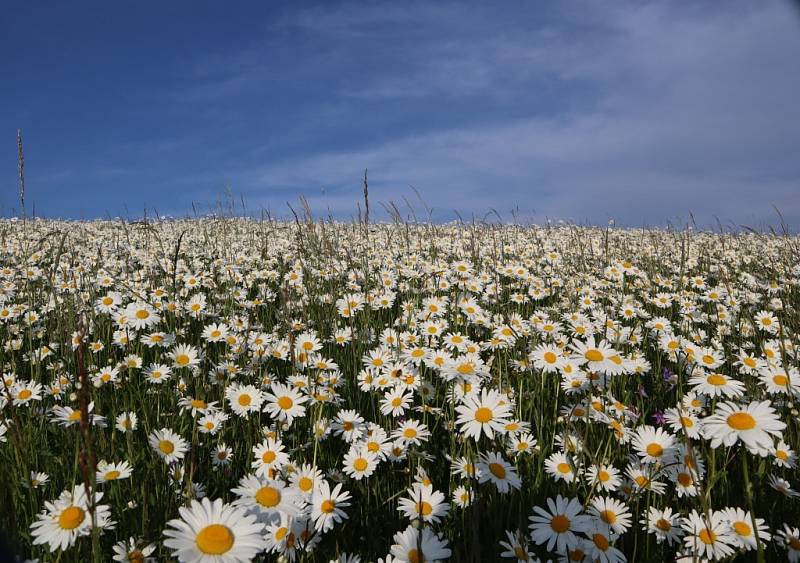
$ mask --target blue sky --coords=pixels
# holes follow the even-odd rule
[[[373,214],[381,212],[380,201],[408,202],[424,215],[413,185],[439,220],[484,215],[491,208],[510,221],[513,209],[521,219],[657,225],[685,220],[691,211],[699,224],[775,224],[775,205],[794,228],[800,225],[800,9],[786,1],[676,2],[580,2],[429,3],[169,2],[19,2],[7,5],[0,26],[0,146],[0,206],[5,217],[17,209],[15,132],[20,127],[25,136],[28,212],[35,203],[37,215],[82,218],[153,213],[180,215],[210,208],[224,196],[226,184],[251,213],[264,208],[281,217],[302,193],[317,213],[349,218],[361,198],[360,177],[368,167]]]

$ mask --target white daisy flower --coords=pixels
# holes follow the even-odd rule
[[[263,550],[266,544],[262,535],[263,525],[252,515],[248,515],[245,509],[226,504],[220,499],[214,501],[204,498],[199,502],[192,499],[190,507],[179,507],[180,518],[168,521],[165,531],[164,546],[172,550],[172,555],[183,563],[238,563],[251,560]]]
[[[50,553],[58,550],[64,550],[74,545],[78,537],[90,535],[92,528],[92,517],[89,510],[92,499],[87,493],[83,484],[79,484],[71,491],[63,491],[58,499],[54,502],[45,502],[45,510],[38,515],[38,519],[31,524],[31,534],[33,538],[33,545],[49,544]],[[102,492],[94,491],[95,522],[98,529],[114,528],[114,523],[110,519],[110,507],[99,503],[103,496]]]

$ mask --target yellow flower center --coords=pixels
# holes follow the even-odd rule
[[[660,518],[655,524],[657,528],[665,532],[671,530],[672,526],[670,522],[664,518]]]
[[[606,551],[609,547],[609,543],[608,539],[603,534],[594,534],[592,538],[595,545],[602,551]]]
[[[756,421],[753,416],[746,412],[738,412],[728,416],[727,421],[728,425],[733,429],[741,431],[750,430],[756,427]]]
[[[715,373],[707,376],[707,382],[712,385],[717,386],[724,386],[727,382],[727,378],[720,374]]]
[[[332,500],[326,500],[322,502],[320,507],[321,511],[328,514],[331,513],[335,510],[335,502]]]
[[[475,415],[475,420],[483,424],[491,421],[493,417],[492,412],[489,408],[485,407],[481,407],[476,410]]]
[[[646,447],[646,451],[649,456],[654,457],[659,457],[663,455],[663,447],[656,443],[651,443]]]
[[[732,526],[735,532],[740,536],[750,536],[752,532],[752,528],[746,523],[741,521],[735,521]]]
[[[168,440],[161,440],[158,445],[161,452],[167,455],[171,454],[175,448],[174,444]]]
[[[189,364],[190,363],[190,359],[188,355],[184,354],[180,354],[175,359],[176,363],[180,366],[185,366]]]
[[[544,359],[546,362],[551,364],[556,362],[557,358],[556,354],[550,351],[544,353]]]
[[[416,504],[416,510],[419,514],[423,516],[429,516],[432,512],[432,507],[429,503],[425,501],[421,501]]]
[[[142,320],[146,319],[150,317],[150,313],[146,310],[143,309],[136,312],[136,316],[137,318]]]
[[[196,409],[204,409],[208,406],[207,405],[203,400],[197,399],[195,399],[191,401],[191,403],[192,407]]]
[[[585,553],[582,549],[578,548],[569,552],[569,560],[571,561],[582,562],[585,557]]]
[[[293,405],[293,400],[287,396],[283,396],[278,399],[277,403],[279,407],[283,410],[287,410],[291,409]]]
[[[275,460],[277,456],[275,452],[271,451],[266,451],[262,456],[262,460],[265,464],[269,464],[275,461]]]
[[[313,482],[311,478],[305,477],[301,477],[298,482],[298,487],[301,491],[306,492],[310,491],[313,486]]]
[[[608,524],[614,524],[617,520],[616,514],[610,510],[605,510],[600,513],[600,517],[602,521]]]
[[[552,530],[559,534],[566,532],[569,528],[571,524],[569,518],[563,515],[557,515],[552,518],[550,522],[550,526]]]
[[[699,532],[698,536],[703,543],[707,545],[711,545],[715,542],[717,537],[715,533],[707,528],[705,528]]]
[[[458,366],[456,371],[460,374],[465,375],[470,375],[474,373],[474,366],[470,363],[463,363]]]
[[[114,480],[119,478],[121,474],[120,471],[114,470],[107,472],[104,477],[106,481]]]
[[[77,528],[84,520],[85,516],[84,510],[74,505],[67,508],[59,514],[58,523],[60,528],[70,530]]]
[[[570,473],[571,471],[569,464],[562,462],[557,465],[557,469],[560,473],[565,474]]]
[[[359,457],[354,461],[353,466],[357,471],[361,472],[365,471],[368,466],[368,463],[366,459]]]
[[[597,349],[590,349],[585,352],[584,356],[586,360],[593,362],[598,362],[603,361],[604,357],[603,353]]]
[[[218,524],[211,524],[200,531],[197,535],[196,540],[196,544],[198,548],[202,553],[210,555],[220,555],[229,551],[232,547],[234,543],[234,536],[230,529],[225,526]]]
[[[26,400],[32,396],[32,391],[28,389],[22,389],[18,394],[18,399],[22,400]]]
[[[496,463],[490,463],[488,467],[490,471],[496,478],[501,479],[505,479],[506,475],[506,471],[502,464]]]
[[[258,489],[255,496],[256,501],[261,505],[267,507],[273,507],[279,505],[281,498],[281,494],[279,490],[272,487],[266,486]]]
[[[246,393],[242,393],[238,398],[238,404],[241,406],[246,407],[250,405],[252,400],[249,394]]]

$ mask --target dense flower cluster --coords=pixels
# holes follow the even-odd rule
[[[102,222],[2,221],[0,285],[0,442],[2,522],[23,556],[46,561],[57,551],[60,561],[118,561],[238,562],[264,559],[428,563],[447,560],[585,561],[718,560],[732,557],[800,560],[796,475],[798,433],[800,268],[797,239],[770,235],[532,226],[293,223],[225,218],[178,221]]]

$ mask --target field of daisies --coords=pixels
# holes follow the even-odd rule
[[[797,476],[800,301],[800,238],[773,234],[474,224],[284,222],[217,217],[207,219],[124,222],[0,221],[0,531],[19,561],[57,562],[168,561],[213,563],[255,561],[341,562],[532,561],[799,561],[800,505]]]

